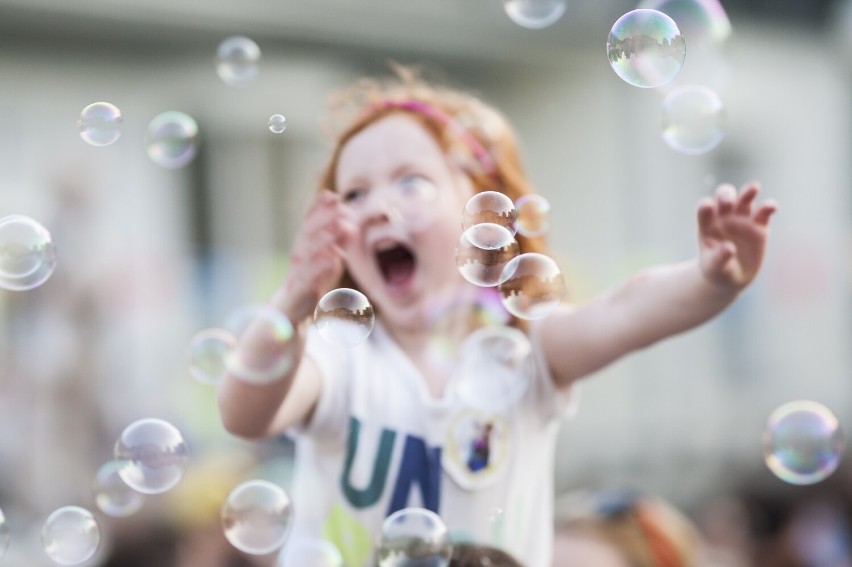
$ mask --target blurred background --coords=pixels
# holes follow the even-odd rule
[[[45,284],[29,291],[0,291],[0,504],[13,535],[4,564],[51,565],[40,546],[43,518],[57,507],[73,504],[94,510],[91,481],[125,426],[142,417],[166,418],[184,433],[192,457],[185,478],[172,492],[147,498],[140,512],[126,519],[99,516],[106,540],[90,565],[213,565],[270,564],[237,553],[222,539],[218,510],[231,487],[244,480],[262,477],[288,486],[292,451],[287,439],[251,444],[226,435],[219,421],[213,387],[195,381],[188,372],[187,347],[198,330],[219,324],[237,306],[265,301],[286,274],[290,239],[315,186],[329,144],[321,128],[327,94],[365,74],[386,74],[388,60],[425,65],[505,111],[518,130],[529,175],[552,207],[549,241],[576,301],[587,299],[645,265],[686,259],[695,253],[695,203],[721,182],[761,181],[764,197],[780,201],[764,271],[733,308],[706,326],[626,358],[584,381],[579,412],[562,427],[555,476],[558,493],[601,487],[629,487],[661,495],[687,512],[719,545],[768,546],[804,501],[828,502],[838,512],[847,542],[852,471],[844,459],[835,475],[813,487],[792,487],[769,473],[760,441],[770,411],[789,400],[810,399],[823,403],[850,429],[852,409],[852,1],[724,1],[731,31],[707,49],[689,50],[680,82],[700,82],[718,91],[728,113],[724,138],[716,149],[698,156],[674,152],[660,136],[660,103],[667,89],[639,89],[620,79],[609,65],[604,44],[615,20],[638,5],[622,0],[568,1],[562,18],[539,31],[519,26],[508,17],[500,0],[251,0],[247,2],[150,0],[0,0],[0,214],[34,217],[51,232],[57,247],[57,270]],[[185,112],[199,123],[198,156],[183,168],[161,168],[145,155],[145,131],[156,114],[171,110]],[[218,78],[213,61],[220,41],[235,34],[251,37],[262,49],[258,78],[236,89]],[[82,141],[76,123],[84,106],[106,100],[120,108],[124,121],[120,140],[100,148]],[[286,132],[272,134],[266,122],[276,112],[286,117]],[[739,544],[719,526],[738,529]]]

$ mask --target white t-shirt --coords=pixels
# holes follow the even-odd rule
[[[552,547],[553,457],[560,418],[573,406],[567,392],[556,391],[533,332],[531,357],[521,370],[530,382],[520,400],[498,413],[482,412],[464,403],[452,388],[459,376],[451,376],[442,399],[431,397],[421,373],[378,322],[368,340],[349,350],[326,343],[313,328],[308,335],[306,352],[319,367],[323,381],[322,392],[310,424],[289,433],[296,439],[295,479],[293,492],[294,526],[290,538],[322,537],[338,547],[348,567],[374,566],[373,552],[385,518],[399,509],[414,507],[431,509],[443,519],[454,541],[468,541],[504,548],[530,567],[550,567]],[[488,452],[476,452],[476,446],[487,430]]]

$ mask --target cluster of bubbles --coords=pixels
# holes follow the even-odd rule
[[[606,49],[611,67],[621,79],[633,86],[652,89],[670,84],[682,71],[686,57],[686,39],[675,19],[684,21],[690,30],[690,38],[695,38],[697,44],[702,38],[700,29],[714,41],[721,42],[730,34],[730,25],[720,5],[709,0],[685,2],[681,0],[647,0],[642,6],[623,15],[614,23],[607,38]],[[698,155],[707,153],[716,147],[724,136],[725,112],[721,97],[708,86],[696,84],[681,85],[667,93],[661,104],[661,133],[663,141],[673,150],[686,155]]]
[[[833,473],[840,463],[844,446],[844,438],[837,418],[828,408],[817,402],[809,400],[796,400],[784,404],[775,409],[768,418],[763,438],[763,448],[765,461],[771,472],[782,480],[791,484],[806,485],[817,483],[825,479]]]
[[[460,273],[467,281],[482,287],[498,287],[504,307],[514,316],[524,319],[539,319],[551,315],[565,295],[565,284],[561,271],[555,261],[545,255],[531,252],[522,254],[515,236],[519,234],[526,237],[541,236],[547,229],[547,215],[550,206],[542,196],[519,199],[517,204],[504,194],[496,191],[483,191],[473,196],[462,210],[462,233],[456,246],[456,263]]]
[[[133,422],[124,429],[115,445],[114,459],[103,464],[98,470],[92,484],[92,493],[96,505],[105,515],[116,518],[129,517],[141,509],[144,495],[164,492],[175,486],[182,476],[188,461],[186,445],[181,434],[174,426],[163,420],[149,418]],[[61,565],[79,565],[90,560],[99,549],[101,541],[101,527],[90,509],[75,505],[68,505],[57,508],[47,516],[42,525],[41,542],[44,552],[55,563]],[[0,559],[6,554],[11,537],[4,513],[0,510]]]
[[[198,151],[199,137],[199,126],[193,117],[181,111],[171,110],[160,113],[149,122],[145,137],[145,146],[148,157],[154,164],[167,169],[183,168],[193,161]],[[233,87],[244,87],[258,79],[261,54],[260,48],[252,39],[242,36],[230,36],[219,42],[215,57],[215,70],[220,79],[226,84]],[[81,112],[77,122],[80,137],[91,146],[107,146],[117,141],[122,133],[124,118],[119,108],[112,103],[100,101],[89,104]],[[286,131],[286,120],[282,114],[273,114],[268,121],[268,129],[275,134]]]

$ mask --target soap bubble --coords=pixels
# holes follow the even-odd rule
[[[149,124],[146,137],[146,146],[148,156],[155,164],[168,169],[177,169],[188,165],[194,158],[197,152],[198,136],[198,125],[192,117],[180,111],[166,111],[156,116]]]
[[[504,10],[508,17],[516,24],[525,28],[532,29],[541,29],[550,26],[560,19],[565,12],[566,6],[564,0],[504,0]]]
[[[124,482],[133,489],[144,494],[155,494],[168,491],[180,481],[185,471],[188,461],[188,448],[180,431],[171,424],[163,420],[154,418],[145,418],[133,422],[124,429],[116,443],[114,451],[114,459],[121,462],[119,474]]]
[[[202,330],[195,334],[191,340],[189,350],[189,366],[190,374],[199,382],[210,385],[215,385],[223,378],[226,372],[226,365],[228,357],[236,346],[237,341],[233,334],[226,330],[218,328],[210,328]]]
[[[113,143],[120,138],[123,119],[120,110],[113,104],[106,102],[96,102],[85,107],[82,111],[77,123],[80,135],[84,141],[93,146],[105,146]]]
[[[365,341],[372,331],[375,319],[374,310],[368,299],[359,291],[347,288],[339,288],[326,293],[317,304],[314,314],[314,322],[320,335],[331,344],[343,347],[353,347]]]
[[[292,509],[290,498],[280,486],[264,480],[252,480],[243,483],[232,490],[222,508],[221,517],[225,535],[228,541],[239,550],[249,554],[262,555],[270,553],[281,547],[286,539],[291,525]]]
[[[100,544],[100,529],[93,515],[86,509],[76,506],[65,506],[54,511],[45,521],[42,528],[42,544],[45,552],[54,562],[64,565],[77,565],[93,557]]]
[[[20,215],[11,215],[0,218],[0,287],[11,290],[28,290],[42,285],[52,274],[56,266],[56,250],[50,234],[43,226],[31,218]]]
[[[527,368],[532,350],[529,340],[523,332],[512,327],[495,325],[480,328],[468,336],[462,345],[459,361],[459,369],[456,390],[459,397],[465,404],[476,409],[488,412],[499,412],[517,402],[527,390],[529,383]]]
[[[662,136],[667,145],[678,152],[689,155],[699,155],[714,149],[721,141],[724,135],[723,126],[725,116],[724,107],[720,98],[712,89],[698,85],[685,85],[674,89],[665,96],[662,105],[661,120]]]
[[[518,214],[516,225],[518,234],[528,237],[537,237],[546,234],[549,229],[549,220],[550,204],[547,199],[540,195],[536,194],[528,194],[520,197],[516,200],[515,204]]]
[[[839,465],[844,447],[844,441],[837,417],[822,404],[808,400],[798,400],[783,404],[772,412],[769,416],[763,438],[763,447],[766,464],[775,475],[788,483],[799,485],[807,485],[819,482],[831,475]]]
[[[259,73],[259,62],[261,58],[261,51],[259,47],[252,39],[242,36],[232,36],[225,39],[218,45],[216,56],[216,71],[221,80],[230,86],[240,87],[248,85],[256,79]]]
[[[106,515],[118,518],[128,517],[136,513],[143,506],[144,498],[142,494],[130,488],[125,481],[121,478],[120,471],[124,463],[117,461],[108,461],[98,469],[93,486],[93,491],[96,505]]]
[[[682,69],[685,58],[686,48],[684,39],[674,20],[665,14],[656,10],[644,9],[637,9],[623,15],[614,24],[609,34],[607,42],[607,53],[610,64],[618,76],[631,85],[643,88],[652,88],[661,86],[673,80]]]
[[[395,512],[385,519],[377,552],[379,567],[411,567],[416,566],[447,567],[451,558],[452,545],[448,530],[442,519],[432,511],[420,508],[406,508]]]
[[[523,319],[541,319],[551,314],[559,305],[566,291],[563,275],[557,264],[548,256],[538,253],[524,253],[510,260],[504,269],[503,280],[499,287],[504,307],[512,314]]]
[[[466,230],[475,225],[483,223],[489,223],[498,225],[510,231],[511,235],[515,235],[517,215],[517,210],[513,201],[503,193],[495,191],[484,191],[476,194],[469,199],[462,211],[462,228]]]
[[[483,248],[476,245],[470,237],[470,232],[475,230],[484,225],[475,225],[464,231],[460,237],[456,249],[455,261],[461,275],[468,281],[478,286],[487,287],[496,286],[504,281],[504,269],[510,260],[518,255],[520,251],[519,245],[508,230],[498,225],[487,223],[496,230],[503,231],[503,239],[509,239],[503,246],[496,248]]]
[[[271,132],[277,134],[283,133],[287,127],[286,119],[283,115],[279,114],[274,114],[269,117],[268,123],[268,127]]]
[[[291,322],[281,311],[269,305],[249,305],[236,310],[228,316],[224,326],[236,339],[237,347],[229,351],[226,360],[226,369],[236,378],[255,384],[266,384],[280,379],[291,370],[295,360],[291,342],[294,332]],[[244,343],[248,348],[241,348]]]

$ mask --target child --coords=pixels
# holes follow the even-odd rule
[[[763,258],[773,203],[754,205],[759,187],[751,183],[738,192],[728,184],[698,205],[699,253],[694,260],[650,269],[582,306],[565,303],[543,320],[510,322],[527,333],[531,344],[531,364],[518,369],[530,384],[521,398],[495,416],[465,405],[452,388],[460,378],[446,367],[447,357],[433,357],[436,334],[448,345],[457,345],[483,322],[480,316],[494,288],[478,288],[461,277],[453,256],[461,233],[460,213],[474,193],[498,189],[513,200],[532,192],[523,173],[513,132],[502,115],[469,95],[427,84],[403,67],[395,79],[361,81],[342,94],[340,111],[355,111],[344,120],[317,195],[293,241],[290,272],[270,302],[297,327],[288,347],[295,364],[278,380],[259,386],[228,375],[220,384],[219,403],[225,427],[236,435],[256,439],[288,432],[297,439],[294,534],[322,536],[336,544],[350,566],[370,565],[373,544],[387,515],[407,507],[428,508],[441,516],[456,541],[471,540],[503,548],[531,567],[549,567],[552,544],[553,456],[559,420],[569,406],[571,385],[627,353],[705,322],[726,308],[756,276]],[[327,343],[309,323],[323,293],[338,287],[355,287],[367,295],[376,312],[375,328],[364,343],[348,350]],[[488,466],[466,466],[471,439],[457,433],[484,421],[491,423]],[[396,205],[399,195],[432,196],[413,216],[402,215]],[[258,338],[241,341],[238,356],[260,357],[268,345]],[[521,252],[545,251],[540,239],[517,236]]]

